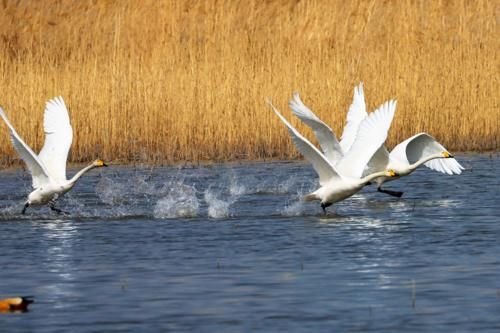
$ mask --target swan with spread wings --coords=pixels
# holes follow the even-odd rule
[[[359,132],[354,141],[351,149],[335,165],[329,161],[326,155],[321,152],[292,126],[272,104],[268,101],[274,112],[286,126],[294,144],[298,150],[312,165],[319,177],[320,188],[304,197],[306,201],[319,200],[324,213],[327,207],[351,196],[378,177],[394,177],[398,174],[390,169],[376,172],[368,175],[362,175],[366,165],[372,156],[384,143],[395,112],[396,102],[390,101],[385,103],[363,120],[359,127]]]
[[[398,175],[397,177],[379,177],[374,180],[377,184],[377,191],[401,198],[403,192],[382,189],[382,184],[387,181],[391,181],[410,174],[419,166],[424,165],[433,170],[450,175],[459,174],[464,169],[442,145],[429,134],[423,132],[415,135],[398,144],[390,153],[384,145],[380,146],[370,159],[362,175],[366,175],[388,169],[394,170]],[[353,100],[347,114],[346,124],[339,142],[331,128],[318,118],[301,100],[299,94],[295,93],[289,105],[294,115],[312,129],[322,149],[331,164],[335,165],[350,151],[358,134],[361,123],[370,115],[367,113],[362,82],[354,90]]]
[[[34,190],[29,194],[22,211],[23,215],[27,208],[32,205],[43,205],[48,204],[51,209],[59,213],[63,211],[55,207],[56,200],[73,188],[73,187],[83,174],[94,168],[107,166],[101,159],[97,159],[89,165],[78,172],[69,181],[66,177],[66,165],[68,153],[72,143],[73,133],[67,109],[62,97],[57,97],[47,102],[44,115],[44,123],[45,141],[43,147],[38,155],[26,144],[9,121],[2,108],[0,108],[0,115],[9,129],[12,143],[18,154],[25,163],[32,177],[32,186]]]

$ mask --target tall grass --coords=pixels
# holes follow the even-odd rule
[[[2,0],[0,7],[0,103],[24,140],[38,151],[44,141],[42,118],[45,100],[61,94],[68,104],[74,132],[70,161],[87,161],[99,156],[107,160],[158,162],[276,158],[293,158],[298,156],[283,126],[263,102],[267,96],[291,119],[286,103],[294,91],[300,92],[305,102],[340,135],[355,84],[363,80],[370,111],[389,98],[398,98],[398,107],[388,140],[389,147],[419,131],[430,132],[450,150],[497,150],[499,142],[499,84],[498,65],[499,35],[494,1],[267,1],[160,1],[152,0],[130,1],[18,1]],[[10,165],[17,156],[12,149],[5,126],[0,125],[0,164]]]

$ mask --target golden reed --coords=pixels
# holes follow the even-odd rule
[[[398,107],[388,140],[389,147],[420,131],[427,131],[452,151],[474,151],[497,150],[499,146],[499,84],[498,66],[499,34],[494,1],[287,1],[160,1],[156,0],[118,1],[66,1],[62,0],[28,1],[0,0],[0,103],[24,140],[38,151],[43,143],[43,113],[45,100],[61,94],[69,107],[75,137],[69,159],[74,162],[89,161],[98,156],[107,160],[158,163],[185,161],[277,158],[294,158],[298,155],[283,125],[263,102],[268,96],[291,119],[287,104],[294,91],[299,91],[305,102],[340,135],[355,84],[363,80],[370,111],[389,98],[398,98]],[[6,126],[0,125],[0,165],[10,165],[18,159],[9,141]],[[300,124],[298,129],[311,136]]]

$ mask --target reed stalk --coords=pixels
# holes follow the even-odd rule
[[[364,82],[368,106],[371,111],[387,99],[397,98],[398,106],[388,140],[389,147],[422,130],[432,134],[451,151],[474,151],[497,150],[499,142],[499,83],[498,66],[499,34],[494,1],[318,1],[159,1],[155,0],[127,1],[20,1],[2,0],[0,4],[0,103],[23,139],[37,151],[43,146],[43,113],[45,101],[62,94],[69,108],[75,135],[69,159],[74,162],[90,161],[96,157],[123,162],[172,163],[178,161],[191,161],[277,158],[284,159],[299,157],[284,127],[263,102],[269,96],[288,118],[292,117],[286,103],[297,90],[305,102],[340,135],[354,87],[360,81]],[[0,165],[16,163],[17,156],[10,143],[6,126],[0,125]],[[301,131],[312,137],[306,128],[292,119]]]

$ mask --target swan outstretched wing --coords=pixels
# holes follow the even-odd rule
[[[341,175],[360,179],[367,164],[380,147],[384,144],[396,109],[396,101],[392,100],[381,105],[378,109],[371,113],[361,122],[354,142],[347,153],[337,166],[337,169]]]
[[[6,116],[2,108],[0,108],[0,115],[8,127],[10,131],[11,142],[21,158],[26,164],[32,176],[32,184],[33,188],[38,188],[48,183],[49,183],[49,174],[46,169],[44,165],[32,150],[22,139],[18,134]]]
[[[303,122],[312,129],[323,151],[325,156],[332,165],[335,165],[343,156],[342,149],[332,129],[322,121],[302,102],[298,93],[295,93],[289,103],[289,106],[292,110],[293,114],[299,118]]]
[[[344,153],[344,154],[348,152],[355,140],[358,130],[360,124],[367,116],[366,105],[364,95],[363,87],[363,83],[361,83],[356,87],[354,88],[353,101],[349,108],[346,119],[346,124],[343,131],[341,138],[340,145]]]
[[[332,179],[340,177],[335,169],[321,152],[295,129],[279,112],[270,101],[267,101],[268,104],[276,114],[287,127],[290,134],[295,145],[299,151],[312,165],[319,177],[319,181],[320,185],[324,185]]]
[[[68,153],[72,143],[73,133],[67,109],[62,97],[57,97],[48,101],[46,105],[44,116],[45,143],[39,155],[40,159],[44,164],[51,177],[58,182],[66,181],[66,166]]]
[[[390,155],[391,157],[410,164],[416,163],[423,158],[433,154],[438,154],[448,150],[443,146],[430,135],[422,132],[415,135],[398,144],[393,150]],[[424,163],[425,166],[433,170],[450,175],[455,174],[460,174],[464,168],[453,158],[437,158]]]

